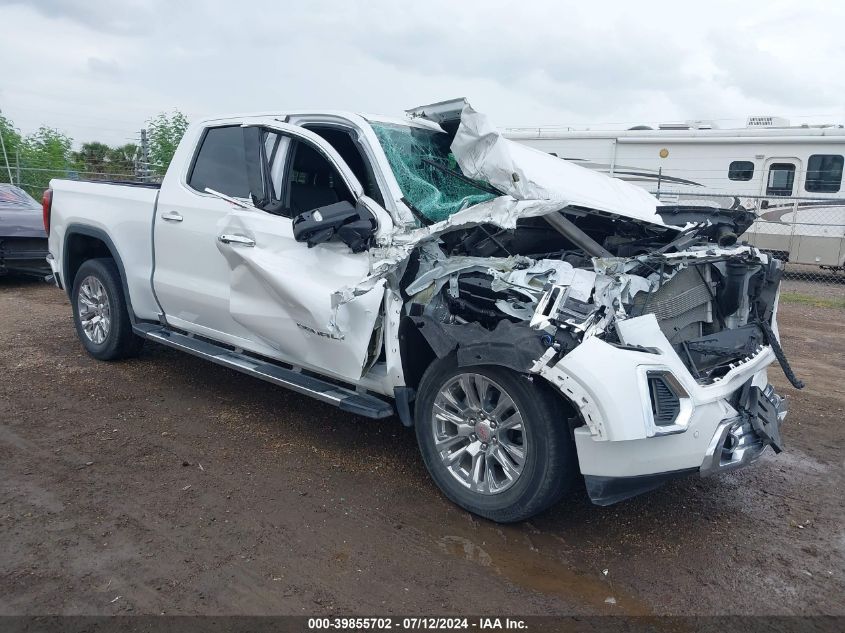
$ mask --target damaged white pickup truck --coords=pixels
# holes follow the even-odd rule
[[[607,505],[653,488],[673,476],[722,472],[753,462],[768,445],[779,452],[784,405],[767,381],[767,367],[776,360],[798,386],[779,345],[775,318],[782,263],[736,240],[754,217],[744,212],[664,206],[640,189],[509,141],[462,99],[410,110],[406,119],[311,111],[207,119],[190,126],[160,186],[54,180],[43,201],[55,283],[68,290],[79,339],[92,356],[106,361],[135,355],[146,338],[295,390],[363,416],[382,419],[396,413],[404,424],[414,426],[425,465],[445,495],[467,510],[500,522],[522,520],[556,503],[580,470],[592,501]]]

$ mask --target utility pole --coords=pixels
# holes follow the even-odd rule
[[[21,187],[21,175],[20,154],[20,150],[16,148],[16,166],[17,186]]]
[[[8,173],[9,181],[10,184],[13,184],[12,175],[11,169],[7,154],[4,140],[2,132],[0,130],[0,149],[2,149],[3,154],[7,169]]]
[[[149,147],[147,135],[147,131],[145,128],[140,130],[140,163],[136,171],[136,175],[143,183],[149,180]]]

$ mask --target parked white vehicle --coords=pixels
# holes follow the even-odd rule
[[[566,128],[512,128],[505,131],[506,137],[637,185],[655,194],[664,202],[753,210],[759,218],[741,239],[796,263],[841,270],[845,265],[845,194],[842,189],[843,165],[845,161],[845,130],[841,125],[791,126],[784,118],[749,117],[746,128],[718,128],[715,123],[704,121],[660,125],[658,129],[640,126],[625,130],[578,130]]]
[[[372,418],[398,417],[415,430],[425,465],[447,497],[472,512],[499,521],[523,520],[558,501],[580,471],[593,501],[605,505],[638,494],[680,474],[718,472],[749,464],[769,445],[780,451],[779,428],[786,409],[767,381],[767,367],[777,358],[791,377],[777,340],[775,319],[781,263],[752,247],[735,244],[751,217],[745,212],[698,213],[661,205],[643,190],[506,140],[462,99],[417,109],[406,120],[339,112],[295,112],[210,119],[191,124],[160,187],[54,180],[44,201],[55,282],[68,290],[79,339],[91,355],[105,361],[134,355],[150,339]]]

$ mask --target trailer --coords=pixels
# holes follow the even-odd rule
[[[788,120],[767,116],[748,117],[745,128],[719,128],[714,122],[700,121],[661,124],[657,128],[638,126],[625,130],[581,130],[551,127],[509,128],[503,132],[509,138],[575,163],[633,183],[656,195],[662,202],[753,210],[758,218],[742,239],[793,263],[814,265],[841,271],[845,262],[845,194],[842,190],[843,160],[845,153],[845,130],[842,125],[791,126]]]

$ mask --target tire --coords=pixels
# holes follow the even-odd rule
[[[419,384],[415,408],[415,426],[418,444],[427,469],[437,485],[450,500],[470,512],[497,522],[506,523],[524,520],[552,506],[566,493],[577,474],[576,454],[569,430],[567,408],[549,386],[536,377],[533,381],[509,369],[492,366],[458,367],[454,355],[433,361]],[[484,407],[474,409],[465,389],[468,385],[477,395],[482,391],[487,392]],[[450,468],[444,461],[444,455],[454,459]],[[510,399],[512,406],[500,396],[496,397],[496,391]],[[451,403],[444,393],[451,393]],[[455,413],[463,407],[463,414]],[[485,462],[478,467],[477,460]]]
[[[117,360],[136,356],[142,347],[144,339],[134,334],[123,290],[120,274],[114,261],[110,258],[89,259],[80,266],[74,279],[71,299],[74,322],[78,337],[88,353],[96,359],[106,361]]]

